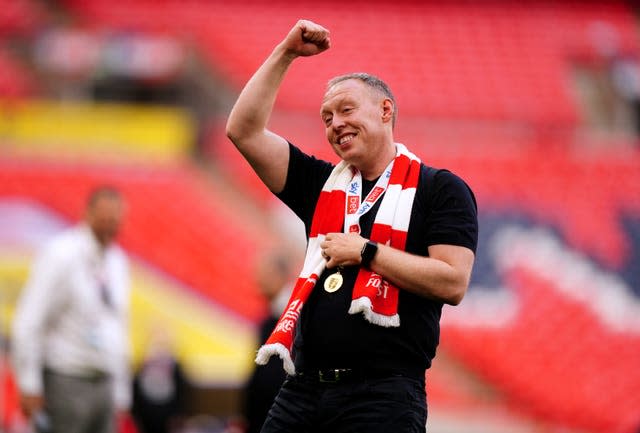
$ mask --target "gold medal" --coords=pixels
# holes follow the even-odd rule
[[[339,270],[338,272],[330,275],[325,279],[324,284],[324,288],[326,292],[332,293],[340,289],[343,283],[343,278]]]

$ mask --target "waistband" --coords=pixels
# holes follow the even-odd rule
[[[393,369],[350,368],[326,368],[322,369],[306,369],[296,373],[296,377],[302,379],[320,383],[343,383],[367,380],[379,379],[395,377],[404,377],[420,381],[424,381],[424,372],[420,372],[407,370]]]
[[[72,379],[85,381],[92,382],[101,382],[106,381],[111,379],[111,374],[101,370],[93,369],[87,369],[73,373],[56,371],[52,369],[47,367],[44,371],[45,375],[64,377]]]

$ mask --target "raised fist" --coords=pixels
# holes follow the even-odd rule
[[[310,56],[318,54],[328,49],[330,45],[329,31],[323,27],[311,21],[305,20],[299,20],[286,37],[282,43],[287,52],[296,56]]]

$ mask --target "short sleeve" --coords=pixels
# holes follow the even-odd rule
[[[462,246],[469,248],[475,253],[477,246],[478,232],[477,205],[475,197],[469,186],[459,177],[447,170],[440,170],[433,176],[432,183],[429,188],[430,206],[427,221],[428,228],[427,233],[428,246],[432,245],[443,244]]]

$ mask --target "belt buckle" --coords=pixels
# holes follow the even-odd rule
[[[336,383],[341,380],[340,373],[348,371],[346,369],[330,369],[326,370],[319,370],[318,372],[319,382],[324,383]]]

